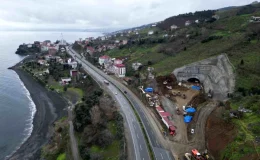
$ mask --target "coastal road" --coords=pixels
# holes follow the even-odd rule
[[[133,111],[129,102],[125,97],[122,92],[120,92],[116,86],[112,84],[108,84],[110,85],[102,85],[105,87],[112,93],[112,97],[114,97],[117,102],[121,107],[120,108],[124,116],[129,129],[133,145],[132,144],[133,147],[134,155],[129,155],[131,159],[142,160],[151,160],[148,150],[144,135],[143,135],[141,127]],[[81,63],[83,68],[88,72],[90,76],[96,80],[99,84],[103,84],[104,78],[94,70],[91,68],[84,62],[79,59],[75,59]],[[67,51],[71,54],[74,58],[74,54],[71,51]]]
[[[72,122],[73,118],[73,115],[72,110],[74,109],[74,105],[73,104],[69,102],[68,112],[69,128],[69,134],[70,138],[71,146],[72,155],[74,160],[80,160],[79,155],[77,140],[76,140],[74,132],[74,127]]]
[[[148,120],[146,113],[145,113],[143,108],[145,107],[144,105],[129,89],[119,82],[111,77],[107,75],[103,72],[87,61],[83,59],[81,59],[81,56],[70,47],[67,48],[69,54],[74,57],[77,61],[81,63],[84,68],[88,71],[91,71],[99,81],[103,82],[104,78],[105,79],[112,83],[115,91],[116,89],[119,96],[120,93],[120,101],[122,100],[128,102],[130,102],[137,112],[140,118],[143,125],[149,141],[152,147],[153,152],[157,160],[170,160],[175,158],[170,154],[169,150],[164,149],[160,143],[158,136],[155,131],[154,129]],[[131,106],[128,106],[128,111],[132,111]],[[122,108],[125,108],[125,105],[122,106],[121,104],[125,104],[124,103],[120,103],[120,104]],[[127,94],[123,95],[123,91],[127,91]],[[127,114],[128,116],[128,112],[124,112]],[[135,146],[135,152],[136,150],[136,144]],[[132,130],[132,128],[129,129]],[[118,91],[120,90],[121,92]]]

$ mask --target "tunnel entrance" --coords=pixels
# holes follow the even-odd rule
[[[196,78],[189,78],[187,81],[191,83],[200,83],[200,80]]]

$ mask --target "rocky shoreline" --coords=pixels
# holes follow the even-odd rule
[[[25,160],[34,160],[41,159],[41,150],[44,144],[46,144],[50,139],[52,135],[53,131],[52,127],[54,122],[58,119],[62,117],[67,115],[67,111],[65,110],[67,106],[67,102],[57,93],[52,91],[48,91],[45,87],[40,84],[29,74],[21,69],[20,66],[23,63],[19,63],[15,66],[8,68],[15,71],[18,75],[25,86],[29,92],[36,106],[37,111],[36,112],[33,121],[33,130],[30,136],[12,156],[7,159],[12,160],[22,159]],[[30,59],[29,57],[24,59]]]

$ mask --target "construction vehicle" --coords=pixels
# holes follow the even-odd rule
[[[213,97],[213,91],[210,89],[208,92],[208,97],[211,98]]]
[[[198,151],[199,150],[193,149],[192,149],[191,153],[192,157],[196,160],[207,160],[205,156],[200,154]]]

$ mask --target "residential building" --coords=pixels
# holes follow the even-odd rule
[[[70,83],[71,82],[71,78],[67,78],[69,77],[65,78],[61,78],[61,83],[64,85],[66,85]]]
[[[216,18],[214,19],[219,20],[220,16],[218,15],[213,15],[212,18]]]
[[[251,19],[253,21],[260,21],[260,17],[252,16]]]
[[[40,59],[39,61],[38,59],[38,63],[41,65],[46,65],[47,63],[47,61],[45,60]]]
[[[128,40],[123,40],[122,43],[124,45],[126,45],[128,42]]]
[[[138,63],[132,63],[132,67],[136,72],[138,70],[141,65],[142,67],[142,64],[137,62]]]
[[[93,47],[89,46],[88,46],[86,51],[91,55],[94,55],[92,54],[96,51],[95,50]]]
[[[28,49],[29,48],[32,48],[32,44],[27,44]]]
[[[153,35],[154,33],[154,31],[150,31],[149,30],[148,35]]]
[[[99,63],[100,65],[104,65],[106,63],[110,60],[110,57],[106,55],[99,57]]]
[[[124,64],[117,64],[115,65],[114,66],[114,71],[115,75],[121,78],[121,77],[125,77],[126,69]]]
[[[77,62],[75,61],[70,58],[69,60],[68,58],[68,65],[72,67],[70,68],[76,69],[77,67]]]
[[[122,64],[124,62],[120,59],[115,59],[114,61],[114,65]]]
[[[73,77],[77,77],[78,75],[78,71],[74,69],[72,70],[70,70],[70,76]]]
[[[190,22],[189,20],[185,22],[185,26],[189,26],[191,24],[191,20]]]
[[[54,47],[49,47],[48,51],[50,55],[55,55],[57,53],[57,49]]]
[[[174,30],[178,28],[178,26],[176,25],[172,25],[171,28],[171,30]]]
[[[41,48],[41,52],[47,52],[49,48],[48,47],[47,45],[42,44]]]

